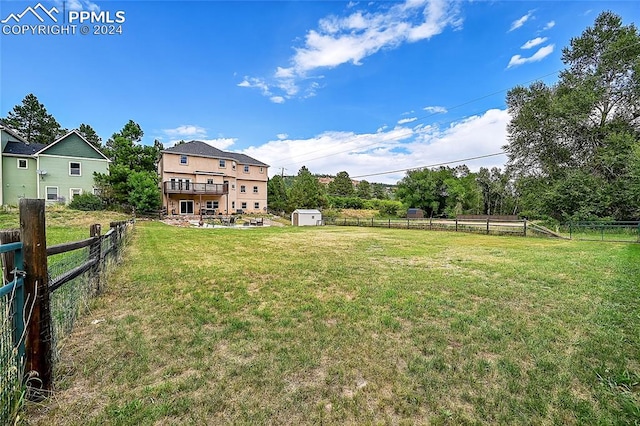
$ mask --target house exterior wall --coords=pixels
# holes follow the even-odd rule
[[[230,158],[216,158],[167,152],[163,152],[158,168],[161,185],[163,205],[169,214],[178,214],[180,210],[180,201],[190,200],[194,202],[194,214],[199,214],[201,209],[207,208],[208,203],[217,202],[217,211],[227,214],[242,209],[245,213],[258,213],[266,211],[267,203],[267,191],[268,167],[241,163]],[[189,180],[193,183],[200,184],[221,184],[228,183],[228,194],[221,195],[205,194],[167,194],[164,190],[164,183],[173,180]],[[182,164],[180,159],[186,155],[186,164]],[[244,167],[248,166],[247,172]]]
[[[3,177],[2,181],[3,191],[2,205],[6,205],[17,206],[20,198],[37,198],[37,163],[34,158],[3,155],[2,160],[2,171]],[[27,169],[18,169],[18,159],[23,160],[27,162]]]
[[[67,203],[71,201],[71,189],[75,190],[79,189],[82,193],[86,192],[93,193],[94,185],[94,172],[103,173],[108,173],[108,165],[107,161],[99,159],[43,154],[38,157],[38,169],[42,170],[46,170],[47,174],[42,176],[38,181],[38,194],[37,198],[44,198],[48,203],[57,202],[65,202]],[[58,187],[58,200],[50,200],[47,196],[47,187]],[[70,163],[80,163],[80,175],[70,175]]]

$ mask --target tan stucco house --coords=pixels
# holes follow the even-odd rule
[[[199,141],[189,141],[162,151],[158,169],[161,184],[162,202],[168,214],[185,215],[197,215],[201,213],[215,214],[248,213],[262,213],[267,211],[267,195],[268,165],[262,162],[243,154],[222,151],[206,143]]]

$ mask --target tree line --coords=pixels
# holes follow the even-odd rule
[[[157,163],[164,145],[156,139],[153,146],[146,146],[141,143],[144,132],[138,124],[130,119],[122,129],[116,132],[102,145],[102,139],[89,124],[82,123],[76,130],[90,143],[111,160],[106,174],[96,173],[94,177],[95,185],[100,195],[85,193],[74,197],[70,206],[88,210],[95,210],[107,208],[123,210],[151,211],[159,209],[161,202],[158,186]],[[70,131],[61,126],[34,94],[27,94],[20,105],[15,105],[3,120],[9,126],[14,129],[29,143],[50,144]]]

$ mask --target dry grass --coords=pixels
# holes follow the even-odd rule
[[[640,415],[637,381],[640,355],[637,276],[640,272],[640,247],[636,246],[364,228],[269,228],[248,230],[180,229],[156,223],[141,224],[125,265],[111,278],[107,294],[95,302],[64,347],[55,397],[45,405],[28,408],[31,424],[377,424],[565,424],[630,423]]]

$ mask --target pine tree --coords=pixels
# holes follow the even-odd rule
[[[5,123],[17,131],[30,143],[36,143],[47,144],[51,143],[61,136],[63,130],[60,125],[52,115],[48,114],[46,108],[38,100],[36,96],[32,94],[28,94],[23,100],[21,105],[14,106],[12,111],[9,112],[5,120]]]

